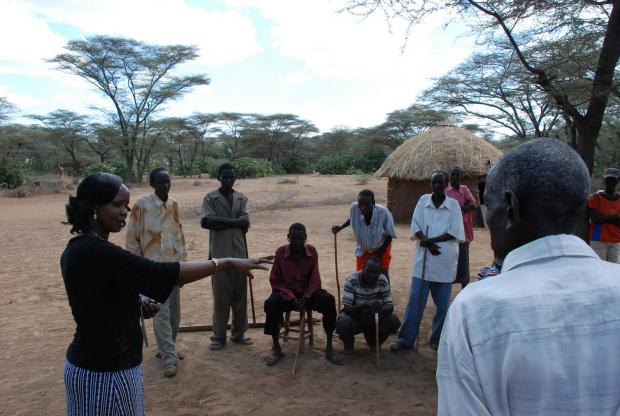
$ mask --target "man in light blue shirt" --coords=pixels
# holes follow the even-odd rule
[[[457,297],[450,308],[440,342],[437,373],[439,393],[438,415],[620,415],[620,265],[602,261],[586,243],[572,234],[585,209],[590,187],[589,173],[579,155],[567,145],[555,139],[537,139],[522,144],[506,154],[491,170],[486,182],[485,199],[488,205],[487,217],[493,250],[497,258],[504,260],[501,275],[469,285]]]

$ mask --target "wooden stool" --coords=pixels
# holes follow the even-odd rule
[[[312,311],[308,308],[306,312],[305,326],[308,328],[304,332],[303,337],[303,341],[300,347],[300,352],[303,353],[304,349],[305,340],[307,339],[310,346],[314,345]],[[301,328],[291,328],[291,324],[290,320],[291,312],[286,312],[284,326],[280,333],[280,337],[283,341],[294,340],[299,340],[299,335],[295,336],[290,336],[289,332],[297,333],[298,335],[301,331]],[[301,312],[300,312],[299,320],[297,324],[298,326],[301,321]]]

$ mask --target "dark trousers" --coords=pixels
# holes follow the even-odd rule
[[[265,301],[264,306],[266,316],[264,334],[275,336],[279,335],[279,331],[283,321],[283,313],[294,310],[294,302],[285,300],[279,292],[273,291],[269,298]],[[322,314],[322,321],[323,327],[326,333],[333,333],[337,315],[334,296],[322,289],[318,289],[309,299],[307,307]]]
[[[341,312],[336,322],[336,332],[348,350],[354,346],[354,336],[362,332],[367,343],[370,348],[375,348],[375,327],[374,316],[367,319],[362,319],[356,318],[345,313]],[[386,316],[380,316],[379,323],[379,344],[381,345],[391,334],[396,334],[401,324],[397,316],[393,314]]]
[[[469,241],[464,243],[459,243],[459,255],[458,260],[456,277],[454,283],[460,283],[463,289],[470,281],[469,264]]]

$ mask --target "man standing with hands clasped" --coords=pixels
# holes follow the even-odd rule
[[[138,198],[131,210],[127,225],[126,246],[128,250],[152,260],[170,262],[187,260],[184,236],[180,219],[179,207],[176,201],[168,195],[171,187],[171,176],[165,168],[155,168],[149,174],[149,183],[154,189],[154,193]],[[159,306],[159,312],[153,317],[153,328],[158,347],[158,356],[164,359],[164,375],[169,378],[176,374],[178,360],[185,357],[176,351],[175,344],[180,322],[180,293],[179,286],[175,286],[167,300]]]
[[[218,179],[221,184],[220,188],[207,194],[204,198],[202,206],[202,216],[201,224],[202,228],[209,229],[209,259],[226,257],[247,258],[244,235],[250,226],[247,204],[247,196],[233,189],[236,179],[236,173],[234,167],[227,162],[218,167]],[[213,334],[211,338],[210,350],[218,350],[224,347],[226,342],[227,325],[231,309],[233,314],[231,333],[231,341],[243,345],[249,345],[253,343],[252,339],[244,335],[248,327],[247,314],[247,274],[229,270],[215,273],[212,279],[212,288],[214,301],[213,310]]]
[[[413,214],[410,233],[410,240],[417,240],[412,282],[408,303],[404,317],[404,321],[399,333],[398,341],[391,346],[391,351],[397,351],[411,349],[418,334],[419,327],[430,290],[437,309],[433,321],[429,345],[434,351],[438,348],[440,337],[450,300],[451,289],[456,273],[459,249],[457,244],[465,240],[464,230],[460,206],[457,201],[446,196],[445,191],[449,177],[444,171],[436,171],[431,176],[432,194],[425,194],[419,199]]]

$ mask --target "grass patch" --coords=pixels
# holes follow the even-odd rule
[[[286,184],[297,184],[298,182],[296,179],[284,178],[277,181],[277,184],[281,185]]]

